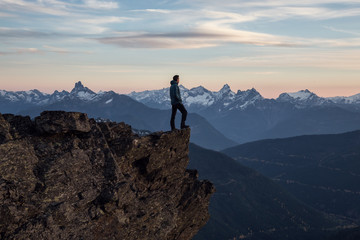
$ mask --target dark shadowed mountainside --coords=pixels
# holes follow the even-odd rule
[[[267,239],[271,240],[286,239],[290,240],[317,239],[328,234],[324,229],[333,228],[336,224],[323,214],[307,206],[296,199],[285,190],[275,183],[257,172],[240,164],[231,158],[221,153],[205,149],[190,143],[190,160],[189,167],[198,169],[200,178],[205,178],[211,180],[214,184],[217,190],[211,199],[209,209],[211,217],[209,221],[205,227],[201,229],[194,239],[199,240],[240,239],[247,239],[260,240]]]
[[[360,227],[356,227],[358,228],[353,228],[340,231],[337,233],[326,239],[327,240],[359,240],[360,238]]]
[[[239,162],[260,172],[266,176],[276,181],[296,197],[311,206],[321,211],[338,215],[345,217],[350,218],[359,223],[360,217],[360,131],[355,131],[342,134],[304,136],[282,139],[276,139],[264,140],[245,144],[224,150],[223,152],[234,158]]]

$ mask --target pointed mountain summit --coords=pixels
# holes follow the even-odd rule
[[[228,99],[233,99],[235,95],[235,93],[233,92],[228,84],[226,84],[217,92],[213,92],[216,97],[216,99],[217,101],[225,99],[228,101],[230,100]]]
[[[326,104],[330,102],[330,100],[325,98],[320,97],[315,94],[307,89],[296,92],[286,93],[284,93],[280,94],[278,98],[276,100],[280,102],[289,102],[294,104],[298,106],[306,106],[310,105],[314,106],[319,105]]]
[[[311,97],[318,96],[307,89],[304,90],[301,90],[297,92],[289,92],[283,93],[279,95],[278,100],[281,100],[288,101],[292,99],[294,99],[302,101],[310,98]]]
[[[85,101],[89,101],[96,97],[96,93],[91,90],[83,85],[80,80],[79,82],[75,83],[75,86],[70,93],[71,97],[78,98]]]
[[[254,88],[250,89],[249,89],[245,91],[238,90],[236,94],[237,96],[241,96],[244,97],[244,96],[249,99],[255,98],[262,99],[263,99],[262,95]]]
[[[208,90],[202,86],[197,86],[199,87],[195,87],[189,90],[192,94],[199,94],[201,95],[205,93],[205,92],[209,92],[209,90]]]
[[[71,94],[79,92],[87,92],[95,94],[94,93],[94,92],[88,88],[83,85],[81,81],[77,81],[79,82],[75,83],[75,85],[71,92]]]
[[[225,93],[231,92],[231,89],[229,85],[227,84],[225,84],[220,90],[219,92],[220,94]]]

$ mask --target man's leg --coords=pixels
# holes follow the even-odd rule
[[[177,109],[176,105],[172,105],[172,112],[170,124],[171,126],[171,130],[174,130],[175,128],[175,118]]]
[[[187,111],[184,106],[183,104],[179,104],[179,107],[178,108],[182,114],[181,124],[181,128],[183,128],[187,127],[185,124],[185,123],[187,116]]]

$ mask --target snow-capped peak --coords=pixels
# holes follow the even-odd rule
[[[76,97],[82,100],[89,101],[96,97],[96,93],[91,90],[88,88],[83,86],[83,85],[80,80],[79,82],[76,83],[75,86],[70,93],[72,97]]]
[[[318,98],[318,96],[307,89],[296,92],[291,92],[283,93],[279,95],[278,100],[283,101],[289,101],[293,100],[300,101],[305,101],[311,98]]]
[[[306,90],[302,90],[297,92],[287,93],[283,93],[278,96],[277,101],[283,102],[287,102],[291,103],[296,104],[297,107],[312,106],[316,106],[325,104],[329,104],[331,101],[325,98],[320,97],[315,94],[307,89]]]
[[[335,97],[329,97],[328,99],[335,103],[346,104],[355,104],[360,103],[360,93],[358,94],[347,97],[344,96],[340,97],[341,96]]]
[[[195,93],[202,94],[207,91],[209,91],[202,86],[197,86],[199,87],[195,87],[189,90],[193,93]]]
[[[315,94],[311,92],[307,89],[303,90],[297,92],[287,93],[289,96],[295,99],[300,100],[304,100],[308,99],[312,96],[315,95]]]
[[[83,85],[81,81],[77,81],[79,82],[75,83],[75,87],[72,89],[71,93],[75,93],[83,91],[84,92],[88,92],[94,94],[94,92],[88,88]]]
[[[182,85],[179,85],[179,89],[182,91],[187,91],[190,89],[188,89]]]
[[[231,90],[230,86],[227,84],[225,84],[220,90],[219,92],[224,93],[232,91]]]

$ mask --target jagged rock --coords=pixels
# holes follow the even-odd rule
[[[198,181],[196,170],[185,170],[188,163],[188,148],[190,133],[189,129],[163,133],[154,133],[144,137],[140,137],[132,133],[131,127],[123,123],[97,123],[92,119],[88,119],[86,114],[59,112],[44,112],[32,122],[30,118],[11,115],[0,115],[0,239],[118,239],[127,240],[142,239],[155,240],[191,239],[209,218],[208,209],[209,199],[215,188],[209,181]]]
[[[66,133],[70,131],[89,132],[91,129],[90,125],[89,120],[86,114],[82,113],[75,112],[53,111],[46,111],[42,112],[40,116],[35,118],[35,123],[38,131],[44,133]]]

